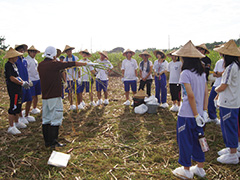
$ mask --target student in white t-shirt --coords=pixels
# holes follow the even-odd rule
[[[75,81],[76,83],[76,89],[77,97],[78,105],[80,102],[78,101],[80,94],[80,90],[79,85],[77,81],[78,78],[80,73],[79,72],[78,68],[74,67],[75,68],[70,68],[66,70],[66,74],[67,88],[65,90],[66,93],[68,93],[68,98],[70,105],[70,110],[74,110],[76,109],[76,105],[73,104],[73,95],[75,92]],[[77,56],[75,56],[72,54],[72,50],[76,48],[72,47],[69,47],[71,46],[66,45],[64,51],[62,52],[67,54],[67,55],[63,61],[66,62],[78,61],[79,60]]]
[[[214,122],[219,125],[220,125],[220,121],[217,117],[215,103],[214,105],[214,100],[217,95],[215,88],[221,84],[222,75],[224,71],[224,61],[225,60],[221,59],[216,62],[213,74],[214,77],[216,77],[216,79],[214,83],[209,96],[208,105],[208,112],[209,118],[207,122]]]
[[[129,106],[130,104],[133,105],[133,101],[132,103],[130,103],[129,96],[130,86],[131,88],[134,96],[135,93],[136,95],[137,87],[137,71],[138,67],[137,62],[134,58],[133,60],[132,57],[135,53],[129,49],[127,49],[123,54],[123,56],[126,56],[126,59],[123,60],[121,69],[122,71],[122,77],[123,75],[122,81],[124,82],[125,94],[126,100],[123,104]]]
[[[182,62],[181,62],[179,57],[175,56],[172,55],[173,52],[175,52],[175,50],[174,50],[167,55],[173,60],[168,64],[168,72],[170,73],[169,78],[169,83],[170,91],[173,103],[173,106],[169,109],[172,111],[178,112],[180,106],[181,96],[181,87],[179,83],[180,74],[181,72]]]
[[[31,46],[28,50],[28,56],[25,58],[27,62],[27,68],[30,81],[32,81],[32,85],[33,85],[30,89],[32,98],[32,102],[33,108],[31,112],[33,114],[38,114],[40,113],[40,109],[37,108],[38,99],[38,95],[42,94],[41,93],[41,88],[39,74],[37,69],[38,65],[38,63],[35,57],[37,53],[40,53],[39,49],[38,51],[34,46]]]
[[[158,100],[158,103],[162,105],[159,105],[164,108],[170,107],[169,106],[167,102],[167,81],[166,77],[168,62],[164,59],[166,59],[166,56],[163,51],[159,50],[155,50],[157,51],[154,51],[154,54],[157,58],[157,60],[155,60],[153,67],[155,74],[155,95]]]
[[[97,52],[100,54],[100,58],[96,60],[96,62],[104,66],[107,69],[102,69],[96,68],[97,75],[96,76],[96,86],[97,96],[98,98],[97,105],[101,105],[103,103],[104,105],[108,105],[109,104],[108,95],[107,86],[108,88],[108,74],[111,70],[113,67],[113,66],[109,60],[108,61],[108,57],[107,52],[103,51],[105,52]],[[101,90],[103,90],[105,99],[106,100],[102,101],[101,96]]]
[[[147,87],[147,95],[150,96],[151,96],[151,92],[152,78],[152,73],[153,65],[151,61],[147,59],[151,57],[153,57],[146,51],[145,51],[142,53],[138,55],[144,60],[142,61],[141,61],[139,65],[140,73],[140,83],[138,91],[139,90],[141,89],[144,90],[145,84]]]
[[[88,94],[89,92],[90,100],[90,106],[96,106],[96,104],[93,99],[93,93],[92,89],[94,81],[93,80],[92,76],[96,74],[95,70],[94,70],[93,66],[82,66],[84,67],[80,67],[80,77],[78,80],[78,82],[80,86],[80,95],[78,100],[80,103],[78,107],[79,109],[83,109],[86,105],[84,101],[83,100],[83,94],[84,88]],[[83,51],[80,51],[79,54],[84,58],[79,61],[81,62],[92,62],[87,58],[91,57],[91,55],[88,51],[87,49]]]
[[[239,164],[239,159],[237,151],[238,145],[239,147],[238,140],[238,116],[240,104],[240,62],[238,59],[240,56],[240,51],[237,46],[233,39],[231,40],[219,48],[215,48],[214,50],[222,54],[223,54],[224,64],[225,70],[222,76],[221,84],[214,89],[218,94],[217,104],[219,107],[220,112],[221,126],[223,138],[226,147],[217,153],[221,156],[217,158],[218,162],[226,164]]]

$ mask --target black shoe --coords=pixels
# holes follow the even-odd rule
[[[52,139],[51,141],[50,132],[50,126],[51,128],[50,124],[42,124],[42,130],[43,136],[45,143],[45,147],[50,147],[51,145]]]
[[[60,147],[62,147],[66,145],[67,144],[62,144],[57,141],[58,137],[59,130],[59,126],[51,126],[51,134],[52,142],[51,140],[52,144],[51,142],[51,148]]]

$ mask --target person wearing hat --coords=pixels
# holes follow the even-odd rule
[[[100,58],[95,61],[105,67],[105,69],[96,68],[97,75],[96,76],[96,88],[98,100],[96,104],[97,105],[101,105],[103,103],[104,105],[108,105],[109,104],[107,88],[108,86],[108,81],[109,81],[108,77],[108,73],[113,67],[113,66],[109,60],[108,61],[108,57],[107,52],[103,51],[104,52],[97,52],[100,54]],[[105,99],[106,100],[102,101],[101,96],[101,90],[103,90]]]
[[[221,123],[221,127],[223,138],[226,147],[217,153],[221,156],[217,158],[218,162],[225,164],[239,164],[239,159],[237,149],[239,147],[238,140],[238,116],[240,104],[240,62],[238,58],[240,57],[240,51],[237,46],[233,39],[231,40],[219,48],[215,48],[214,50],[222,54],[223,54],[224,64],[225,71],[222,75],[221,84],[214,89],[218,93],[217,100],[217,105],[219,106]]]
[[[45,58],[44,61],[40,62],[38,66],[38,70],[40,78],[41,85],[42,91],[42,130],[45,143],[45,146],[54,148],[64,146],[57,141],[59,132],[59,127],[62,123],[63,115],[63,107],[61,95],[62,94],[61,89],[61,73],[64,69],[75,66],[82,66],[87,65],[87,63],[72,61],[65,62],[57,61],[56,58],[57,51],[55,47],[50,46],[46,48],[44,54]]]
[[[141,61],[139,65],[140,71],[140,83],[138,91],[141,89],[144,90],[145,84],[147,87],[147,95],[150,96],[151,96],[151,92],[152,78],[152,73],[153,65],[151,61],[147,59],[153,57],[146,51],[145,51],[142,53],[138,55],[144,60],[142,61]]]
[[[163,51],[159,50],[155,50],[154,53],[155,57],[156,55],[157,60],[155,60],[153,67],[155,74],[155,95],[158,100],[158,103],[162,105],[159,105],[164,108],[166,108],[169,106],[167,102],[167,81],[166,77],[168,62],[164,59],[166,59],[166,56]],[[160,98],[160,94],[161,92],[161,96]]]
[[[132,56],[136,53],[128,49],[122,54],[127,58],[122,61],[122,66],[121,68],[122,72],[122,76],[123,76],[122,80],[124,84],[125,94],[126,100],[123,104],[129,106],[130,104],[133,105],[133,100],[131,104],[129,98],[129,96],[130,86],[133,93],[133,95],[135,95],[137,90],[137,82],[138,76],[137,72],[138,66],[137,61],[134,59],[132,59]]]
[[[79,79],[78,78],[78,82],[80,86],[79,91],[80,91],[80,95],[78,101],[79,103],[78,108],[83,110],[86,105],[84,101],[83,100],[83,94],[84,88],[88,94],[89,92],[90,102],[90,106],[96,106],[96,104],[93,99],[93,94],[92,89],[94,80],[93,82],[92,74],[93,75],[97,74],[96,73],[93,67],[93,66],[84,66],[80,68],[80,73],[81,75]],[[87,49],[84,50],[79,52],[79,54],[84,58],[80,60],[80,62],[89,63],[93,63],[87,58],[91,57],[91,55],[88,51]]]
[[[207,56],[205,55],[208,54],[210,53],[205,44],[202,44],[195,47],[202,53],[206,56],[201,59],[204,64],[206,76],[206,80],[208,81],[209,72],[211,67],[211,59]]]
[[[168,69],[167,69],[170,74],[169,75],[169,81],[170,93],[172,98],[173,104],[171,108],[170,109],[171,111],[178,112],[180,106],[181,96],[181,87],[179,83],[180,74],[181,72],[182,62],[181,62],[179,57],[175,56],[174,56],[171,54],[177,50],[174,50],[167,54],[172,60],[168,65]]]
[[[24,81],[20,78],[18,70],[16,64],[15,64],[18,58],[18,56],[22,56],[23,54],[18,52],[11,47],[3,58],[4,59],[8,59],[8,60],[5,65],[4,70],[8,94],[10,98],[10,106],[8,110],[9,127],[7,132],[14,135],[22,133],[18,130],[21,128],[26,128],[27,126],[18,119],[18,117],[21,111],[22,102],[21,97],[22,99],[22,87],[24,88],[28,88],[30,87],[27,81]]]
[[[216,62],[213,73],[213,76],[217,78],[216,79],[213,85],[209,96],[208,103],[208,112],[209,118],[207,122],[214,122],[218,125],[220,125],[220,121],[217,117],[216,107],[214,101],[214,100],[217,95],[215,88],[221,84],[222,75],[224,71],[224,59],[222,58]],[[219,55],[222,57],[222,54]],[[218,47],[220,47],[219,45]]]
[[[185,179],[193,179],[194,174],[203,178],[206,174],[205,170],[203,169],[204,165],[205,157],[204,153],[199,142],[199,136],[204,134],[203,127],[207,118],[207,114],[208,94],[208,88],[205,75],[204,68],[200,60],[205,56],[197,50],[191,41],[190,41],[181,48],[172,54],[172,55],[181,57],[183,62],[182,69],[179,82],[182,87],[183,101],[178,113],[177,126],[177,140],[179,148],[179,158],[178,162],[183,166],[179,167],[172,171],[174,175],[180,178]],[[191,159],[197,162],[197,166],[192,166]]]
[[[30,88],[32,99],[33,108],[31,112],[33,114],[39,114],[40,112],[40,111],[37,107],[38,99],[38,95],[42,94],[41,93],[40,79],[39,76],[37,69],[38,65],[38,61],[35,58],[36,54],[41,52],[38,50],[33,46],[31,46],[28,50],[28,56],[25,58],[27,62],[27,68],[29,76],[30,81],[33,83],[33,86]]]
[[[32,101],[32,97],[30,89],[31,88],[27,89],[23,88],[22,91],[22,103],[26,102],[25,111],[21,112],[19,116],[19,121],[24,122],[22,123],[28,124],[28,122],[34,122],[36,121],[34,117],[29,115],[29,113]],[[28,71],[27,69],[28,65],[26,60],[23,56],[19,56],[17,61],[16,63],[19,73],[19,75],[23,81],[28,81],[31,86],[32,84],[30,81]],[[28,47],[27,45],[23,44],[21,45],[16,45],[14,49],[21,53],[23,53],[22,54],[27,51]]]
[[[67,69],[66,74],[67,88],[65,90],[66,93],[68,93],[68,99],[70,103],[70,110],[74,110],[76,109],[76,105],[73,104],[73,99],[72,94],[75,93],[75,81],[76,83],[76,89],[77,97],[78,105],[80,102],[78,101],[80,94],[80,90],[79,83],[76,81],[79,77],[80,72],[79,74],[78,68],[74,67],[76,68],[71,68]],[[75,62],[79,60],[77,56],[75,56],[72,54],[72,50],[76,48],[66,45],[64,51],[62,52],[67,54],[67,55],[63,61],[66,62]]]

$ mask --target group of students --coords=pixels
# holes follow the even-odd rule
[[[173,174],[181,178],[192,178],[194,174],[204,177],[206,173],[203,168],[205,159],[202,149],[198,140],[200,135],[204,135],[203,128],[206,122],[213,121],[221,125],[223,137],[226,148],[218,152],[220,156],[217,161],[228,164],[235,164],[239,163],[237,148],[240,150],[238,143],[238,116],[240,104],[240,64],[239,59],[240,55],[240,51],[234,41],[230,40],[229,42],[219,47],[214,49],[222,55],[223,59],[218,61],[215,66],[214,73],[217,79],[208,98],[207,73],[210,70],[204,67],[202,60],[207,59],[205,54],[208,50],[200,51],[190,41],[178,50],[167,54],[173,59],[168,65],[164,52],[160,50],[154,51],[157,60],[153,63],[147,59],[152,56],[145,51],[139,55],[143,60],[139,63],[140,75],[140,81],[139,90],[147,86],[147,95],[151,96],[152,72],[154,70],[155,90],[155,95],[162,107],[169,107],[166,101],[167,91],[166,71],[170,72],[169,80],[170,90],[174,104],[171,110],[178,111],[177,130],[177,138],[179,149],[179,162],[182,166],[174,170]],[[91,105],[95,106],[92,95],[92,75],[96,75],[96,87],[98,99],[97,105],[109,103],[107,96],[108,72],[112,67],[106,52],[99,52],[100,58],[94,64],[87,58],[92,55],[86,50],[80,52],[83,58],[80,62],[77,57],[72,54],[74,47],[66,46],[63,52],[68,55],[65,57],[58,57],[62,53],[57,53],[57,49],[51,46],[47,47],[44,53],[45,59],[38,65],[34,58],[38,50],[33,46],[27,50],[30,57],[28,58],[30,62],[23,59],[23,53],[27,49],[24,44],[13,49],[11,47],[3,58],[9,59],[5,66],[5,74],[8,92],[10,97],[9,120],[10,125],[8,132],[12,134],[17,134],[21,132],[17,128],[24,128],[29,121],[34,121],[33,117],[29,115],[30,106],[26,104],[25,116],[21,115],[21,110],[22,102],[28,102],[33,100],[34,109],[31,113],[40,113],[35,105],[38,99],[39,92],[42,93],[42,131],[46,147],[64,146],[57,141],[59,128],[62,123],[63,113],[62,97],[63,93],[63,87],[65,84],[70,104],[70,109],[75,109],[72,99],[72,95],[76,90],[78,108],[81,109],[85,106],[82,95],[85,88],[90,94]],[[132,57],[135,53],[128,49],[122,54],[127,58],[122,61],[122,73],[126,99],[123,105],[130,105],[129,95],[130,87],[134,95],[137,90],[138,70],[138,64]],[[38,72],[40,76],[31,77],[28,73],[32,71]],[[216,113],[216,109],[219,105],[220,113],[220,123],[217,118]],[[104,92],[105,99],[103,103],[101,98],[101,90],[105,91]],[[197,161],[197,166],[191,166],[191,159]],[[182,104],[179,108],[180,102],[180,93],[182,90]],[[26,94],[27,90],[32,92],[28,97]],[[209,68],[208,60],[203,63]],[[24,117],[26,122],[17,117]],[[98,67],[99,63],[106,68]]]

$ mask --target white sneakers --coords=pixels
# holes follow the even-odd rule
[[[177,112],[179,111],[179,107],[175,104],[170,108],[170,111]]]
[[[203,178],[206,174],[205,170],[203,168],[199,168],[196,164],[195,166],[190,167],[190,171],[194,174]]]
[[[70,105],[69,111],[70,110],[75,110],[76,108],[76,106],[74,105]]]
[[[194,174],[192,174],[194,173],[188,170],[185,170],[183,166],[181,167],[179,167],[172,171],[173,174],[178,177],[182,179],[192,179]]]
[[[103,103],[105,104],[103,105],[108,105],[109,104],[109,100],[107,99],[105,99]]]
[[[9,127],[7,132],[10,134],[14,135],[21,134],[21,133],[15,126],[11,127],[12,126]]]
[[[14,123],[14,126],[19,129],[24,128],[28,127],[27,126],[27,125],[21,122],[16,122],[18,123]]]
[[[40,109],[36,108],[34,109],[32,109],[31,113],[34,114],[39,114],[41,112]]]
[[[168,108],[170,106],[166,103],[164,103],[159,106],[163,108]]]
[[[78,106],[78,109],[84,109],[83,105],[82,104],[81,102]]]
[[[208,121],[206,122],[215,122],[217,124],[215,125],[220,125],[220,120],[218,118],[212,119],[208,118]]]
[[[129,106],[131,104],[129,100],[128,100],[124,102],[123,105]]]
[[[224,154],[217,158],[217,161],[224,164],[238,164],[239,162],[239,158],[237,153],[226,153],[228,154]]]
[[[93,100],[91,103],[90,101],[90,106],[96,106],[96,104]]]
[[[28,120],[24,117],[19,117],[18,120],[18,122],[21,122],[25,124],[29,124]]]
[[[24,118],[26,118],[28,122],[35,122],[36,121],[34,117],[32,116],[27,116]]]
[[[96,104],[98,106],[102,104],[103,103],[102,99],[99,99]]]

